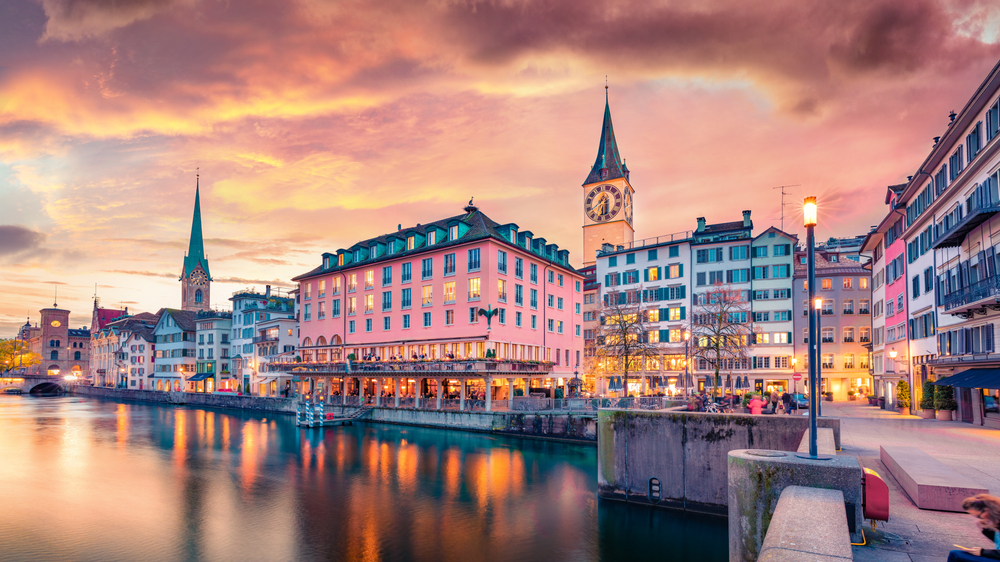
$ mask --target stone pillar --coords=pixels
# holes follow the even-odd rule
[[[402,380],[398,378],[394,378],[394,407],[398,409],[400,405],[400,389],[402,382]]]
[[[415,409],[419,409],[421,400],[421,394],[423,378],[418,377],[415,382],[415,388],[414,395],[415,399],[414,406]]]
[[[507,378],[508,386],[508,406],[509,410],[513,411],[514,407],[514,378]]]
[[[442,386],[443,379],[437,378],[439,379],[435,379],[436,385],[436,409],[441,411],[442,407]]]
[[[639,376],[641,376],[641,383],[640,396],[644,396],[646,394],[647,384],[647,378],[644,374]]]
[[[460,410],[465,411],[466,392],[467,380],[465,379],[461,379],[460,384]]]
[[[377,387],[375,395],[375,406],[380,408],[381,404],[381,395],[383,383],[384,379],[378,377],[376,380]]]
[[[492,377],[487,377],[485,380],[485,389],[486,411],[491,413],[492,409],[492,400],[491,391]]]

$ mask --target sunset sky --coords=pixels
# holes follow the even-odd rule
[[[737,220],[750,208],[758,231],[780,221],[780,194],[773,186],[788,185],[785,230],[798,233],[801,199],[816,194],[821,207],[818,237],[863,235],[883,217],[885,188],[913,174],[947,124],[949,110],[959,111],[1000,57],[1000,6],[995,1],[843,0],[832,2],[498,0],[493,1],[159,0],[6,0],[0,3],[0,202],[0,336],[7,337],[59,293],[59,306],[73,310],[72,326],[89,324],[95,285],[104,305],[145,312],[180,305],[179,273],[190,230],[196,170],[200,168],[205,242],[215,280],[211,300],[224,308],[237,288],[280,284],[320,263],[319,255],[376,235],[457,214],[472,195],[480,209],[499,222],[513,222],[570,250],[573,265],[581,264],[582,184],[596,155],[607,81],[618,146],[634,175],[636,239],[693,229],[698,216],[713,222]]]

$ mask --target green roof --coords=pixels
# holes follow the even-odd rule
[[[211,278],[208,261],[205,256],[203,239],[200,206],[200,191],[199,180],[196,180],[196,194],[189,248],[184,260],[184,276],[186,277],[190,275],[199,264],[211,280]]]

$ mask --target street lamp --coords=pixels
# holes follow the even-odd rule
[[[794,377],[797,362],[797,358],[793,356],[791,359],[791,363],[793,372],[793,395],[797,394],[797,382]]]
[[[822,384],[822,339],[822,313],[823,299],[820,297],[815,297],[814,304],[816,323],[816,331],[819,336],[816,342],[816,350],[817,360],[816,369],[817,389],[820,389]],[[817,417],[821,417],[821,405],[822,399],[818,397],[817,402],[816,413]]]
[[[819,342],[817,336],[817,319],[820,311],[814,309],[815,305],[808,308],[809,328],[809,340],[808,357],[810,396],[809,419],[809,454],[799,454],[800,457],[812,459],[831,458],[819,456],[817,446],[817,410],[819,402],[817,398],[818,378],[818,362]],[[803,218],[807,233],[807,270],[806,283],[808,291],[809,303],[815,303],[816,299],[815,284],[815,242],[814,229],[817,223],[817,203],[815,197],[808,197],[804,199],[803,210]]]
[[[683,337],[685,344],[685,365],[684,363],[685,370],[684,381],[685,395],[688,395],[689,384],[690,380],[689,367],[689,342],[691,335],[689,330],[685,330]]]

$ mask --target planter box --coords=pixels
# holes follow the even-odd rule
[[[953,421],[953,411],[949,410],[940,410],[936,412],[936,419],[940,421]]]
[[[908,415],[909,413],[909,409],[908,407],[904,408],[900,407],[901,408],[896,408],[897,412],[902,415]]]
[[[919,415],[922,419],[935,419],[935,410],[920,410]]]
[[[885,399],[883,398],[878,398],[877,400],[878,404],[877,404],[879,407],[884,409],[885,405]]]

